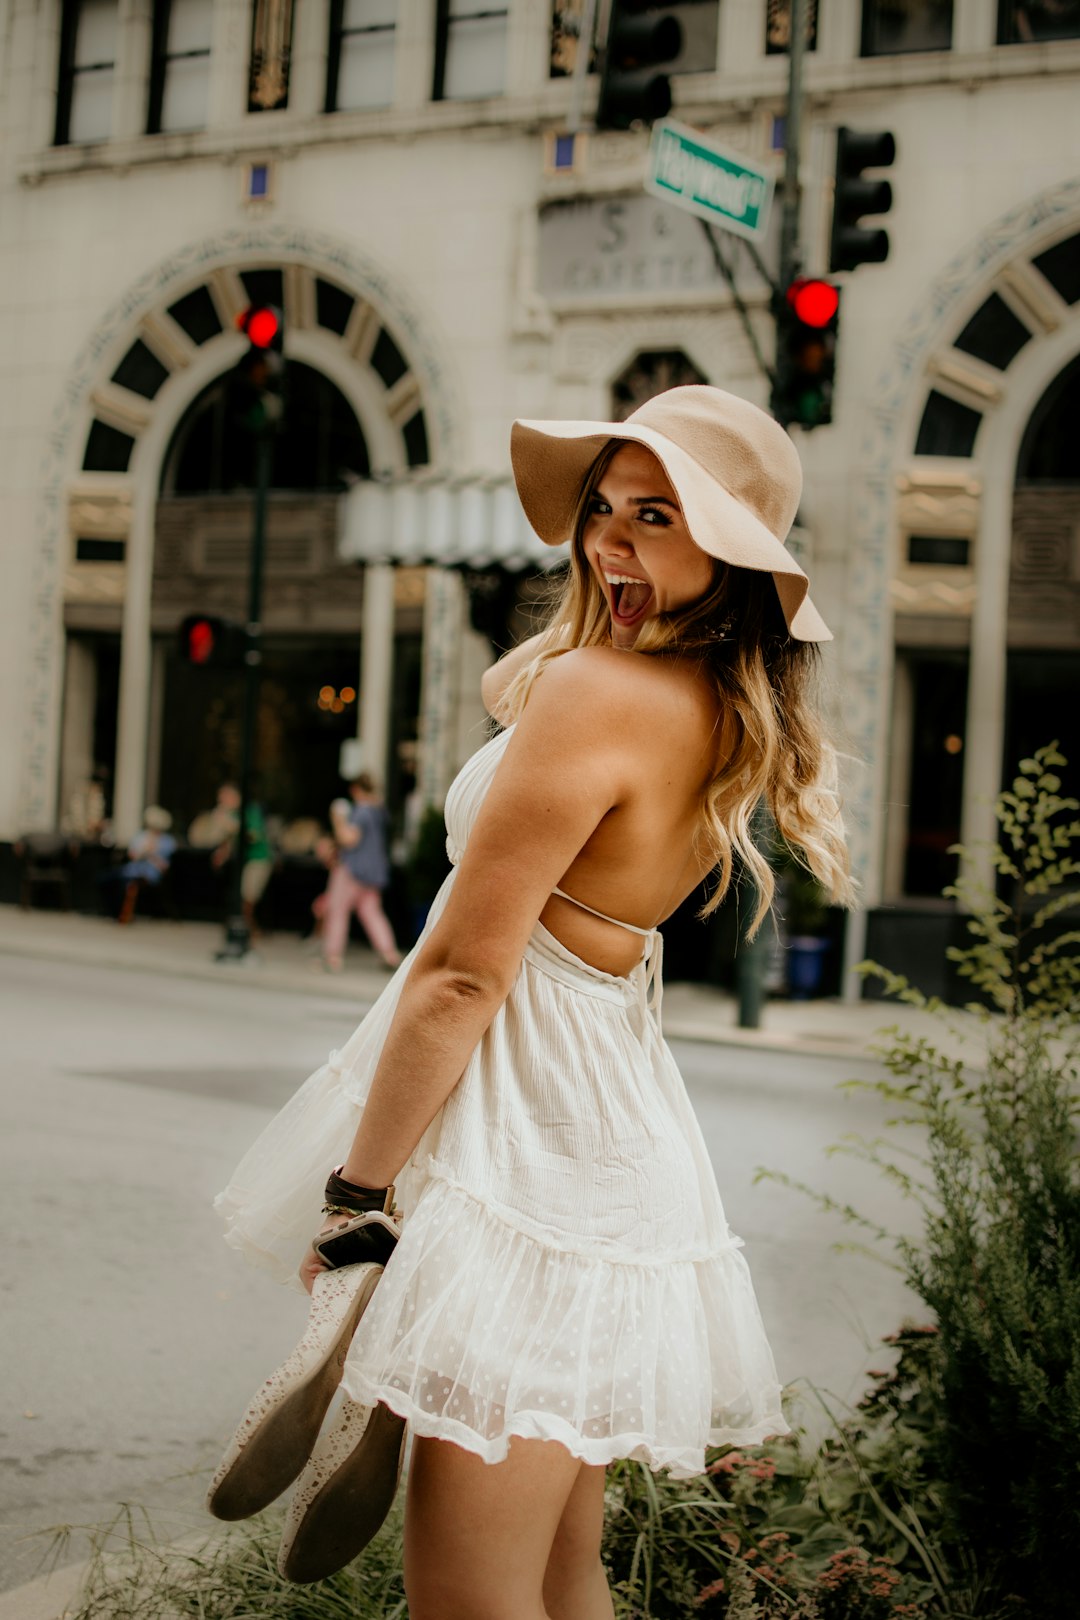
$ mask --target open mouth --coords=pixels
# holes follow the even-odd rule
[[[647,612],[653,597],[652,589],[645,581],[627,576],[608,578],[612,619],[624,628],[638,623]]]

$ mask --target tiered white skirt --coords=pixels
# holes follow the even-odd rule
[[[491,1463],[505,1458],[512,1435],[558,1441],[591,1465],[627,1456],[682,1477],[702,1472],[706,1445],[751,1444],[786,1431],[777,1378],[741,1245],[728,1230],[706,1151],[676,1067],[644,1003],[644,968],[624,980],[581,962],[538,924],[513,990],[397,1184],[405,1219],[402,1239],[357,1330],[345,1368],[344,1387],[359,1402],[382,1401],[407,1419],[417,1433],[455,1442]],[[326,1174],[347,1152],[410,962],[408,958],[345,1047],[315,1073],[258,1139],[217,1201],[232,1245],[289,1282],[317,1223]],[[451,873],[428,927],[442,909]]]

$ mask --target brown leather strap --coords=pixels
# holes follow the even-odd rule
[[[342,1209],[351,1210],[358,1214],[373,1211],[389,1213],[393,1205],[394,1187],[372,1188],[364,1187],[346,1180],[339,1174],[338,1170],[333,1170],[327,1181],[325,1191],[326,1203]]]

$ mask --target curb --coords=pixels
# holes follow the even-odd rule
[[[278,968],[256,959],[224,966],[186,955],[155,956],[148,952],[136,957],[130,949],[111,945],[108,934],[101,940],[74,942],[39,939],[16,940],[9,935],[0,939],[0,955],[151,974],[158,976],[308,995],[349,1003],[358,1011],[365,1010],[378,998],[389,979],[383,970],[362,970],[335,976]],[[876,1033],[855,1027],[850,1034],[838,1031],[789,1031],[722,1024],[692,1008],[682,1013],[669,1006],[665,1008],[664,1031],[668,1038],[755,1050],[842,1058],[869,1057],[868,1047]],[[883,1006],[883,1023],[889,1015]]]
[[[87,1560],[78,1563],[61,1567],[0,1594],[0,1620],[63,1620],[74,1613],[88,1566]]]

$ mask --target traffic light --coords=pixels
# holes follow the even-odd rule
[[[864,171],[888,168],[894,161],[896,154],[895,138],[891,132],[866,132],[839,127],[837,135],[834,199],[829,258],[829,273],[852,270],[864,263],[882,263],[888,258],[889,238],[886,229],[861,225],[865,216],[886,214],[892,206],[893,197],[891,183],[886,179],[865,178]]]
[[[660,12],[646,0],[611,0],[609,23],[603,55],[596,120],[596,128],[626,130],[638,123],[649,124],[669,114],[672,102],[669,76],[655,71],[659,65],[673,61],[682,50],[683,32],[679,20],[669,12]]]
[[[839,309],[839,289],[825,280],[799,277],[778,295],[776,306],[776,363],[771,405],[774,417],[785,427],[794,422],[807,430],[832,421],[832,398]]]
[[[182,661],[200,666],[237,666],[243,661],[244,635],[242,627],[219,617],[203,614],[193,614],[182,620],[179,632],[179,651]]]
[[[280,421],[283,408],[284,358],[283,354],[284,322],[282,311],[274,305],[251,305],[237,317],[237,326],[248,339],[249,348],[236,367],[236,401],[238,413],[245,426],[255,433],[273,431]]]

